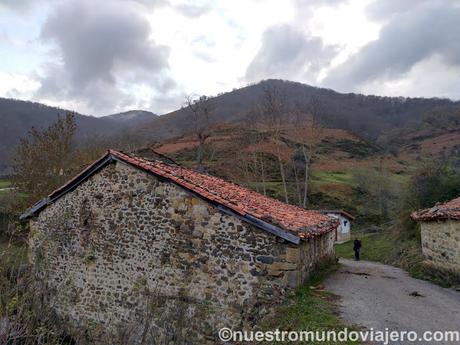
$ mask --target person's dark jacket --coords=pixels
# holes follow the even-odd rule
[[[361,241],[357,239],[355,240],[354,241],[354,245],[353,250],[360,250],[361,246]]]

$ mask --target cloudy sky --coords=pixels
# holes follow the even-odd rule
[[[97,0],[0,0],[0,96],[32,100],[75,110],[85,114],[101,115],[136,108],[145,109],[162,114],[182,105],[186,94],[204,94],[213,95],[268,78],[282,78],[346,92],[386,95],[460,98],[460,0]]]

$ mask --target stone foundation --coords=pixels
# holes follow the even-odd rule
[[[317,263],[334,259],[334,231],[295,245],[242,221],[237,217],[221,213],[216,207],[174,184],[159,179],[122,163],[116,163],[108,166],[43,210],[38,217],[31,219],[31,258],[37,278],[48,288],[50,305],[72,330],[85,329],[92,343],[97,343],[97,335],[103,335],[99,341],[110,339],[110,343],[138,343],[143,339],[152,339],[157,344],[172,343],[215,343],[218,329],[225,326],[237,329],[250,327],[270,311],[270,307],[282,301],[287,290],[304,282]]]

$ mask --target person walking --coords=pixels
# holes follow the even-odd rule
[[[357,238],[355,238],[354,243],[353,249],[355,254],[355,260],[358,261],[360,260],[360,251],[362,244],[361,245],[361,240]]]

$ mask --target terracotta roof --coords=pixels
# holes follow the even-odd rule
[[[109,150],[107,154],[95,162],[80,174],[60,188],[50,194],[46,201],[40,201],[27,213],[23,215],[22,219],[38,214],[41,209],[81,183],[96,168],[98,169],[110,160],[118,160],[171,181],[176,184],[211,202],[221,206],[240,216],[248,218],[258,225],[258,222],[271,225],[276,229],[281,229],[301,238],[309,238],[333,230],[337,227],[337,220],[315,211],[306,210],[299,207],[287,204],[272,198],[267,197],[256,192],[225,180],[176,165],[167,164],[161,161],[155,161],[149,160],[129,154],[113,150]]]
[[[339,214],[340,214],[350,219],[350,220],[354,220],[355,218],[355,217],[351,215],[351,214],[344,210],[338,209],[340,210],[320,210],[318,211],[324,214],[332,213]]]
[[[437,205],[433,207],[426,209],[417,211],[412,213],[411,216],[412,219],[418,221],[426,221],[442,219],[451,219],[460,220],[460,197],[457,198],[443,204]]]

